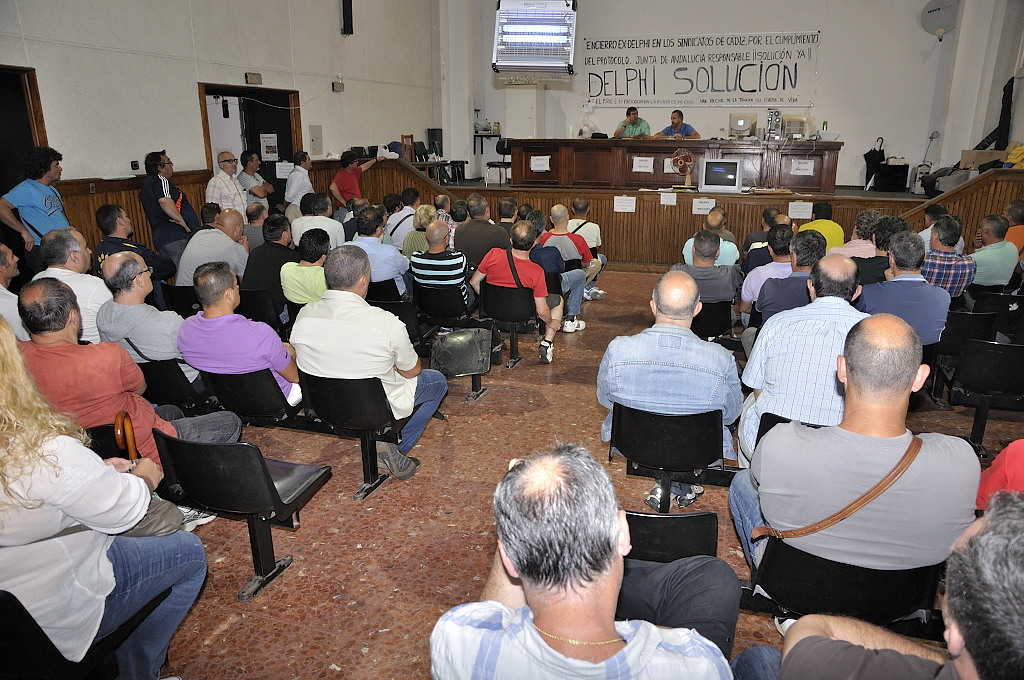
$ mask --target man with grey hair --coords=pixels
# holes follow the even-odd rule
[[[9,291],[11,282],[19,273],[18,263],[20,259],[14,255],[9,247],[0,242],[0,315],[7,321],[18,340],[29,340],[29,335],[22,322],[17,309],[17,295]]]
[[[972,522],[980,473],[979,461],[970,444],[957,436],[924,433],[917,438],[905,427],[910,394],[923,386],[930,368],[921,364],[922,348],[919,336],[907,322],[886,313],[862,319],[850,329],[837,362],[836,379],[845,387],[845,407],[840,424],[816,429],[796,421],[774,426],[754,450],[749,469],[736,474],[729,491],[730,510],[748,563],[758,566],[766,541],[751,539],[751,531],[764,524],[782,532],[810,525],[844,508],[885,476],[919,438],[921,452],[890,489],[843,521],[805,537],[786,539],[787,543],[815,556],[871,569],[898,570],[934,565],[945,560],[956,537]]]
[[[790,257],[792,272],[789,277],[782,279],[769,279],[765,281],[758,296],[756,308],[762,315],[762,323],[777,313],[805,305],[811,303],[807,285],[812,267],[825,255],[827,242],[817,230],[806,230],[793,235],[790,245]]]
[[[840,254],[848,257],[869,258],[874,257],[876,253],[875,245],[872,239],[875,224],[885,215],[874,209],[866,209],[857,215],[854,228],[854,238],[842,246],[833,247],[828,249],[827,254]]]
[[[930,283],[922,276],[921,272],[927,249],[920,236],[913,231],[900,231],[890,239],[888,253],[890,266],[886,281],[863,286],[861,295],[854,304],[856,308],[869,314],[888,313],[903,319],[913,327],[924,345],[937,343],[945,326],[951,298],[947,291]]]
[[[416,444],[447,392],[447,381],[440,372],[423,368],[409,338],[405,324],[392,313],[368,304],[365,300],[371,274],[370,260],[365,250],[357,245],[346,244],[329,252],[324,263],[325,278],[328,287],[319,300],[306,305],[298,315],[291,334],[299,369],[308,374],[328,378],[359,379],[376,377],[380,379],[396,419],[410,418],[401,431],[401,445],[377,442],[378,457],[398,479],[408,479],[418,470],[419,459],[407,455]]]
[[[921,273],[928,282],[946,290],[953,299],[962,295],[974,279],[977,269],[977,262],[970,257],[956,253],[955,245],[958,239],[962,242],[962,222],[958,216],[942,215],[937,218],[930,230],[930,240],[924,242],[928,247]]]
[[[245,215],[247,224],[244,228],[244,233],[250,246],[250,252],[262,245],[265,241],[263,234],[263,225],[268,215],[267,207],[260,203],[250,203],[245,210]]]
[[[214,203],[220,206],[222,210],[230,208],[244,215],[247,205],[247,192],[236,177],[238,170],[238,159],[232,151],[223,151],[217,155],[217,168],[206,187],[205,198],[207,203]]]
[[[602,262],[597,258],[593,257],[585,239],[582,236],[568,232],[569,212],[565,205],[557,204],[550,211],[551,230],[541,234],[541,245],[558,248],[569,269],[571,263],[576,262],[585,273],[587,287],[599,275],[602,269]],[[596,300],[604,297],[603,291],[591,288],[584,291],[584,300]]]
[[[469,220],[457,226],[454,247],[465,255],[471,269],[476,269],[490,250],[496,248],[507,250],[509,246],[509,233],[499,226],[494,224],[490,221],[490,209],[485,199],[478,194],[472,194],[466,202]],[[453,217],[459,211],[453,210]]]
[[[725,654],[701,632],[729,628],[729,613],[735,621],[735,574],[713,557],[696,557],[662,565],[623,558],[631,551],[629,527],[606,470],[580,445],[559,443],[553,450],[513,461],[494,494],[494,512],[499,545],[479,601],[455,607],[439,619],[431,635],[431,671],[434,678],[562,678],[566,677],[693,678],[731,678]],[[659,607],[670,600],[678,602],[676,619],[680,625],[650,620],[644,605]],[[687,574],[682,580],[664,581],[662,590],[646,590],[656,579],[645,578],[653,573],[664,576]]]
[[[92,259],[92,250],[88,247],[84,236],[72,227],[63,227],[47,232],[41,240],[40,253],[43,262],[47,268],[33,277],[33,281],[43,278],[54,278],[65,283],[75,292],[81,317],[81,340],[95,344],[101,340],[96,323],[96,315],[103,304],[112,299],[112,295],[100,278],[86,273],[91,269]]]
[[[670,271],[659,280],[653,291],[650,307],[655,319],[654,326],[637,335],[616,337],[608,346],[600,366],[597,381],[597,401],[610,410],[601,428],[602,441],[610,441],[613,403],[619,403],[625,406],[667,415],[682,415],[721,410],[723,414],[723,457],[736,458],[732,444],[732,436],[727,427],[737,419],[743,401],[735,357],[721,345],[700,340],[690,329],[693,318],[701,309],[698,287],[691,275],[681,271]],[[702,486],[674,482],[672,492],[680,507],[690,504],[704,491]],[[645,501],[657,510],[661,499],[661,486],[655,485]]]

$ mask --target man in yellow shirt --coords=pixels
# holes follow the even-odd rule
[[[303,233],[297,248],[301,258],[299,263],[288,262],[283,265],[280,272],[282,289],[286,299],[296,304],[306,304],[319,300],[327,287],[323,265],[330,248],[330,237],[324,229],[312,228]]]
[[[843,227],[831,219],[833,210],[831,205],[826,202],[815,202],[812,208],[812,221],[801,226],[798,231],[813,230],[817,231],[825,237],[827,244],[827,248],[840,247],[844,245],[845,235]]]

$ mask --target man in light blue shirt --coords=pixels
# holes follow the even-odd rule
[[[61,178],[62,169],[59,163],[63,155],[49,147],[35,147],[26,154],[25,165],[26,179],[17,185],[0,199],[0,221],[20,234],[25,244],[27,264],[36,272],[43,267],[34,248],[40,244],[42,236],[51,230],[70,226],[66,216],[60,194],[52,185]],[[19,211],[20,221],[13,213],[14,208]]]
[[[378,282],[390,279],[395,281],[399,293],[405,300],[408,288],[406,277],[409,271],[409,261],[396,247],[382,243],[381,239],[384,233],[384,217],[376,208],[365,208],[356,220],[359,237],[353,244],[366,251],[371,267],[371,282]]]
[[[717,234],[721,239],[721,246],[719,254],[715,261],[715,266],[733,266],[739,259],[739,251],[734,241],[730,239],[725,228],[725,221],[724,210],[714,210],[705,217],[704,228]],[[693,266],[693,246],[694,238],[690,237],[684,245],[682,252],[685,264]]]
[[[1005,217],[998,215],[990,215],[982,219],[978,230],[983,246],[970,255],[978,264],[972,286],[1004,286],[1008,283],[1017,264],[1018,256],[1017,247],[1012,242],[1004,241],[1009,224]]]
[[[671,114],[671,124],[661,131],[654,134],[653,138],[658,139],[662,138],[683,139],[701,139],[701,137],[692,126],[683,122],[683,113],[679,110],[674,110]]]

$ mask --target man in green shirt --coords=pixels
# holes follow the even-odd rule
[[[978,230],[983,246],[970,255],[977,263],[977,271],[972,285],[981,286],[1006,286],[1017,263],[1017,248],[1013,243],[1004,240],[1009,226],[1008,222],[1004,217],[997,215],[989,215],[982,220]]]
[[[640,118],[636,107],[629,107],[626,111],[626,117],[617,128],[613,135],[616,138],[627,138],[639,136],[650,136],[650,128],[648,122]]]
[[[287,299],[296,304],[306,304],[317,301],[327,288],[323,265],[330,248],[330,236],[321,228],[312,228],[303,233],[297,248],[301,258],[299,263],[288,262],[283,265],[280,272],[282,290]]]

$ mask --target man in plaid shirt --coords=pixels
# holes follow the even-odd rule
[[[962,234],[962,224],[959,218],[949,215],[943,215],[935,221],[931,230],[929,248],[923,264],[921,274],[932,285],[943,288],[954,298],[962,294],[974,279],[977,268],[977,262],[970,257],[956,254],[955,247]]]

